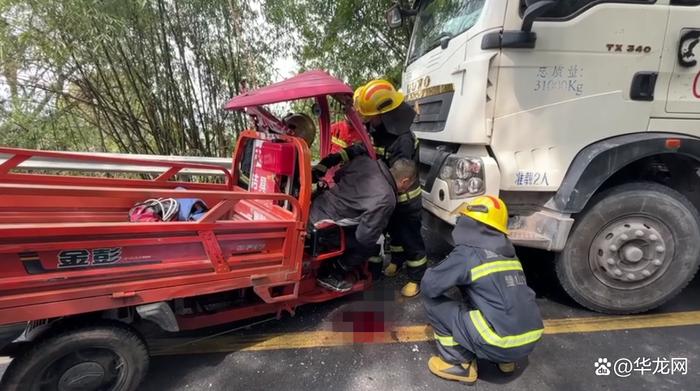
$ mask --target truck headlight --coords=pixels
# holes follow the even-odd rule
[[[468,179],[472,177],[480,172],[481,168],[479,161],[472,159],[461,158],[457,160],[456,167],[456,176],[460,179]]]
[[[482,192],[484,187],[484,181],[480,178],[472,177],[474,178],[470,178],[468,182],[467,187],[468,192],[472,194],[476,194]]]
[[[454,177],[455,171],[454,167],[448,165],[444,165],[441,169],[439,177],[444,180],[448,180]]]
[[[460,195],[462,195],[468,192],[468,188],[469,188],[468,184],[469,182],[465,180],[461,179],[457,179],[457,180],[452,181],[452,188],[455,194]]]
[[[453,198],[462,198],[480,194],[484,192],[484,180],[483,163],[481,159],[468,157],[461,157],[453,155],[447,158],[440,171],[439,178],[447,182],[450,188]]]

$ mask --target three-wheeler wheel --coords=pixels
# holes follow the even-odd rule
[[[35,344],[18,355],[10,364],[0,384],[0,389],[14,391],[100,391],[104,390],[115,391],[127,391],[136,390],[148,370],[149,356],[146,345],[141,337],[128,326],[115,322],[103,322],[88,326],[65,329],[40,338]]]

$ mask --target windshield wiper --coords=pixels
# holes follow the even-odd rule
[[[438,46],[442,46],[443,49],[445,49],[454,35],[452,33],[443,31],[438,36],[428,47],[422,50],[414,49],[411,54],[408,58],[407,62],[410,63],[414,61],[425,54]]]
[[[441,45],[442,49],[446,49],[448,45],[450,40],[452,39],[454,35],[450,32],[442,31],[438,36],[433,42],[430,47],[430,50],[436,47]]]

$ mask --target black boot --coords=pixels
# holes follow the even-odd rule
[[[368,263],[368,268],[372,276],[372,281],[377,281],[382,278],[383,274],[382,272],[383,266],[383,258],[379,256],[374,256],[369,258]]]

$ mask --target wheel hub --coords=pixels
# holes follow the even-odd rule
[[[643,257],[644,253],[642,249],[636,245],[631,244],[626,246],[623,250],[622,255],[622,259],[632,263],[636,263],[640,261]]]
[[[99,389],[105,381],[106,373],[105,369],[97,362],[88,361],[90,362],[83,362],[75,365],[65,371],[59,380],[59,390],[63,391],[94,390]]]
[[[626,217],[615,222],[599,232],[592,244],[592,255],[595,255],[591,265],[598,279],[607,285],[617,288],[628,289],[637,288],[650,282],[660,276],[660,270],[665,268],[671,258],[665,241],[663,228],[653,223],[649,218],[641,217]]]

